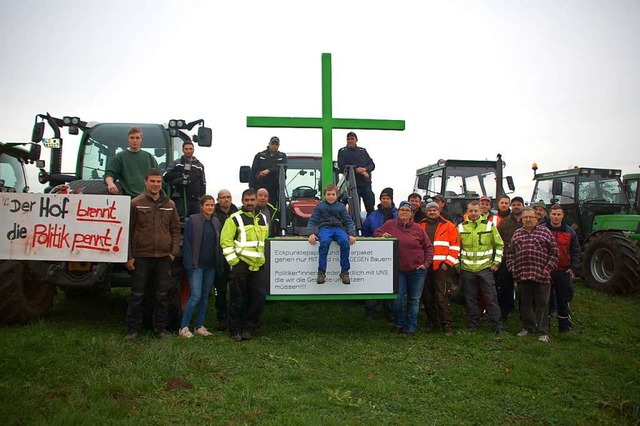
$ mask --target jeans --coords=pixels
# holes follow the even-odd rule
[[[197,306],[198,312],[195,328],[202,327],[204,324],[208,303],[209,296],[215,275],[215,268],[193,268],[188,273],[190,289],[190,297],[185,307],[182,318],[181,328],[188,327],[195,309]]]
[[[169,297],[168,293],[172,286],[171,267],[172,262],[169,256],[157,258],[147,257],[141,257],[135,258],[135,268],[132,274],[131,292],[125,321],[128,331],[141,331],[143,312],[142,308],[145,292],[155,292],[155,296],[153,314],[153,328],[156,333],[165,332],[169,321]]]
[[[350,263],[349,259],[350,249],[349,239],[347,234],[342,228],[334,227],[320,228],[317,236],[320,241],[319,254],[319,261],[318,272],[326,272],[327,264],[327,258],[331,242],[336,240],[340,248],[340,262],[341,272],[346,272],[350,270]]]
[[[426,274],[426,270],[420,269],[412,271],[399,273],[399,291],[394,306],[395,326],[399,328],[404,328],[406,332],[414,332],[417,324],[417,318],[419,311],[420,299],[422,294]],[[405,294],[407,298],[407,305],[405,312],[404,305]]]

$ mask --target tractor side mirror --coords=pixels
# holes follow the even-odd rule
[[[248,183],[251,170],[251,166],[241,166],[239,172],[239,179],[241,183]]]
[[[44,122],[36,122],[34,125],[32,133],[32,142],[36,143],[40,143],[44,136],[45,124]]]
[[[29,159],[34,162],[39,160],[40,159],[41,151],[41,145],[37,144],[31,144],[30,146],[29,155]]]
[[[515,191],[515,185],[512,176],[507,176],[506,179],[507,185],[509,189],[511,192]]]
[[[212,145],[212,129],[207,127],[200,127],[198,130],[197,138],[197,142],[199,146],[206,147],[211,147]]]
[[[562,181],[558,179],[554,179],[552,183],[552,195],[557,196],[562,195],[563,193],[563,186]]]

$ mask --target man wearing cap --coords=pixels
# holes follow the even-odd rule
[[[545,203],[543,201],[539,201],[534,204],[533,209],[535,213],[538,218],[538,225],[545,225],[548,223],[549,219],[547,212]]]
[[[371,185],[372,181],[371,176],[371,172],[375,169],[375,165],[365,148],[357,147],[357,135],[353,132],[347,133],[347,145],[338,151],[337,160],[339,170],[344,173],[346,166],[351,165],[355,166],[355,176],[358,195],[364,204],[367,215],[371,214],[374,210],[375,197]]]
[[[393,188],[385,188],[381,192],[377,209],[368,216],[362,226],[362,233],[364,237],[374,237],[374,231],[388,220],[397,218],[397,210],[393,202]],[[370,300],[365,300],[366,318],[373,319],[375,315],[377,300],[374,299]],[[383,300],[383,310],[387,318],[393,321],[393,302],[390,300]]]
[[[514,283],[513,275],[508,268],[505,261],[500,266],[497,275],[496,280],[498,300],[504,321],[515,310]],[[517,196],[512,198],[510,203],[511,211],[510,215],[500,221],[498,226],[498,230],[506,248],[508,246],[515,231],[523,226],[522,219],[524,204],[523,197]]]
[[[422,198],[418,193],[413,193],[408,196],[408,201],[412,204],[413,214],[413,220],[417,223],[421,223],[427,217],[425,211],[422,210]]]
[[[428,270],[422,295],[422,300],[424,304],[427,316],[427,331],[435,330],[437,320],[447,336],[452,336],[453,319],[450,311],[448,293],[448,284],[450,280],[450,271],[457,263],[460,250],[460,243],[455,224],[441,217],[437,203],[431,202],[426,205],[426,217],[421,223],[434,247],[433,261]]]
[[[450,215],[449,214],[446,207],[446,201],[445,197],[439,194],[437,194],[432,197],[432,201],[436,202],[438,204],[440,215],[447,220],[453,222]]]
[[[249,186],[256,191],[261,188],[265,188],[269,194],[269,202],[278,209],[279,182],[278,178],[279,174],[279,165],[287,165],[287,155],[279,150],[280,142],[278,136],[273,136],[268,144],[267,149],[256,154],[253,161],[249,178]]]

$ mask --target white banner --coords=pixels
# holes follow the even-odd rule
[[[129,231],[130,197],[124,196],[68,194],[42,194],[0,193],[0,258],[4,259],[115,262],[126,262],[127,258]]]
[[[319,243],[311,246],[306,239],[292,240],[270,239],[268,252],[270,287],[270,295],[328,295],[351,294],[394,294],[394,248],[395,240],[383,239],[370,239],[358,240],[354,245],[350,246],[350,285],[343,285],[339,277],[340,269],[340,258],[339,247],[336,242],[332,243],[329,251],[325,285],[316,283],[318,267],[318,253]]]

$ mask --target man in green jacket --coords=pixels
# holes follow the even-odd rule
[[[500,309],[498,304],[495,286],[494,272],[498,269],[502,259],[504,244],[494,224],[481,217],[479,201],[472,201],[468,204],[467,213],[467,219],[458,225],[458,232],[460,236],[461,249],[459,257],[459,262],[456,266],[461,272],[461,278],[465,300],[465,305],[467,317],[467,326],[470,331],[476,331],[480,325],[480,311],[478,305],[478,290],[482,291],[487,300],[489,318],[492,324],[493,330],[497,333],[503,332]]]
[[[252,339],[265,306],[268,282],[264,268],[265,258],[265,241],[269,233],[266,217],[256,210],[256,193],[252,188],[242,192],[242,208],[232,215],[225,221],[221,234],[221,245],[224,256],[231,268],[231,274],[230,299],[228,311],[228,325],[231,337],[234,341],[239,342]]]

